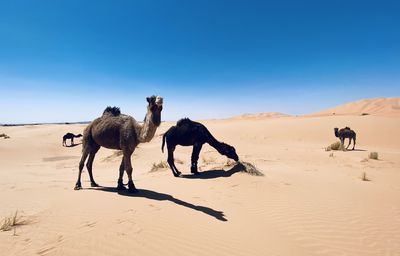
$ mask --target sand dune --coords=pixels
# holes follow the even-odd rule
[[[82,145],[62,147],[62,135],[67,132],[81,133],[86,125],[54,125],[1,127],[0,133],[6,133],[11,139],[0,139],[0,186],[0,218],[12,215],[16,209],[27,223],[13,230],[0,233],[0,255],[228,255],[333,255],[400,255],[400,138],[398,134],[400,118],[393,116],[369,116],[337,116],[273,118],[262,120],[215,120],[203,122],[217,138],[235,146],[242,161],[250,162],[263,172],[265,176],[252,176],[225,165],[227,160],[208,145],[203,146],[199,164],[203,175],[193,176],[189,171],[191,147],[176,147],[177,166],[184,175],[176,179],[167,167],[151,172],[152,165],[166,160],[167,156],[161,152],[161,135],[174,123],[163,123],[151,143],[141,144],[133,155],[134,181],[140,192],[135,194],[118,193],[115,189],[121,155],[116,151],[100,149],[94,164],[94,178],[103,187],[91,189],[87,171],[82,176],[83,190],[74,191]],[[326,152],[324,148],[335,140],[333,128],[347,125],[357,130],[358,142],[355,151]],[[367,160],[369,151],[378,151],[380,160]],[[370,181],[362,181],[361,177],[364,171]]]
[[[318,116],[341,115],[378,115],[382,116],[395,115],[400,115],[400,98],[377,98],[373,99],[366,99],[348,103],[343,105],[341,105],[328,109],[318,112],[314,113],[308,116]]]
[[[289,117],[290,115],[282,113],[276,112],[264,112],[260,113],[250,113],[244,114],[237,116],[231,118],[234,119],[241,120],[256,119],[275,118],[285,117]]]

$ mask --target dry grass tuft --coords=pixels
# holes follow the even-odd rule
[[[153,163],[152,167],[150,171],[151,172],[156,172],[160,170],[160,169],[164,169],[169,168],[169,166],[167,162],[166,161],[162,161],[158,163]]]
[[[344,149],[340,142],[338,140],[337,142],[333,143],[326,148],[325,151],[338,150],[342,150]]]
[[[8,139],[11,137],[3,133],[1,135],[0,133],[0,138],[3,137],[4,139]]]
[[[378,153],[376,152],[370,152],[368,158],[369,156],[369,160],[370,159],[378,160]]]
[[[361,175],[361,180],[364,181],[369,181],[371,180],[367,178],[366,172],[363,172],[362,177]]]
[[[211,156],[207,157],[203,155],[202,157],[202,161],[205,165],[210,164],[212,164],[216,163],[216,159],[215,158]]]
[[[236,165],[237,163],[237,162],[231,159],[228,159],[226,163],[225,162],[224,167],[232,167]]]
[[[235,172],[244,172],[254,176],[264,176],[263,172],[257,168],[257,167],[250,163],[240,161],[236,163],[236,164],[231,170]]]
[[[0,231],[8,231],[14,228],[14,234],[16,226],[24,225],[28,223],[26,221],[22,219],[22,217],[18,215],[18,211],[16,211],[12,216],[4,218],[3,222],[0,227]]]
[[[151,171],[150,169],[149,173],[154,172],[155,172],[166,169],[170,168],[168,163],[166,162],[168,161],[161,161],[158,163],[153,163],[152,166]],[[175,158],[174,161],[177,164],[184,164],[184,162],[182,160]]]

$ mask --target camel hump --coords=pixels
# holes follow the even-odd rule
[[[113,107],[109,106],[104,110],[103,115],[105,114],[109,114],[108,113],[113,115],[114,116],[119,116],[121,114],[120,109],[119,107],[115,107],[115,106]]]
[[[180,119],[177,123],[177,125],[178,127],[186,124],[190,124],[194,122],[192,121],[188,118],[182,118],[184,119]]]
[[[347,126],[343,129],[350,130],[350,127],[347,127]]]

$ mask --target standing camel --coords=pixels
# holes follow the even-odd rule
[[[71,141],[70,147],[71,146],[75,145],[74,144],[74,138],[77,138],[82,137],[82,134],[74,135],[76,134],[70,133],[66,133],[63,137],[63,146],[67,146],[66,141],[68,139],[72,140]]]
[[[119,169],[119,176],[117,189],[122,190],[126,189],[123,183],[123,175],[125,170],[128,176],[128,188],[129,192],[138,192],[132,180],[132,173],[131,156],[139,143],[148,142],[153,138],[157,128],[161,122],[161,113],[163,106],[163,98],[159,96],[146,97],[148,103],[146,116],[143,124],[138,123],[133,117],[127,115],[121,114],[119,108],[115,107],[107,107],[104,111],[102,116],[94,120],[84,129],[83,140],[82,157],[79,164],[79,168],[78,179],[75,186],[75,190],[81,189],[81,173],[85,163],[86,158],[89,156],[86,166],[87,167],[92,187],[98,187],[97,183],[93,180],[92,167],[95,156],[101,146],[110,149],[122,150],[123,156]]]
[[[341,142],[341,147],[344,147],[344,142],[345,138],[347,138],[349,139],[349,143],[346,148],[347,150],[350,145],[352,140],[353,140],[353,146],[352,150],[354,150],[356,142],[356,135],[355,131],[352,130],[348,127],[346,127],[339,130],[338,128],[334,128],[334,130],[335,136],[339,138]]]
[[[194,174],[198,174],[197,165],[198,160],[201,149],[203,144],[207,143],[216,149],[219,153],[237,161],[240,159],[236,153],[235,148],[225,143],[221,142],[214,138],[212,134],[208,130],[205,126],[200,123],[192,121],[187,118],[185,118],[178,121],[176,126],[172,126],[163,136],[162,147],[162,151],[164,151],[165,142],[167,143],[168,155],[168,163],[175,177],[180,176],[181,172],[177,169],[174,163],[174,158],[173,153],[175,149],[176,145],[189,146],[193,146],[193,150],[191,158],[191,172]]]

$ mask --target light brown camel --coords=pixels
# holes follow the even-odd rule
[[[106,148],[113,149],[122,150],[123,156],[119,169],[119,176],[117,189],[122,190],[126,189],[123,183],[123,175],[125,170],[128,176],[128,186],[129,192],[137,192],[132,179],[132,173],[131,156],[139,143],[148,142],[153,138],[157,128],[161,122],[161,113],[163,106],[163,98],[159,96],[146,97],[148,103],[146,116],[143,124],[138,123],[133,117],[127,115],[121,114],[119,108],[115,107],[107,107],[104,111],[102,116],[94,120],[85,128],[82,141],[83,142],[82,155],[79,165],[78,179],[75,186],[75,190],[81,189],[81,173],[87,157],[89,156],[86,166],[87,167],[92,187],[98,187],[93,178],[92,171],[92,167],[95,155],[101,146]]]

